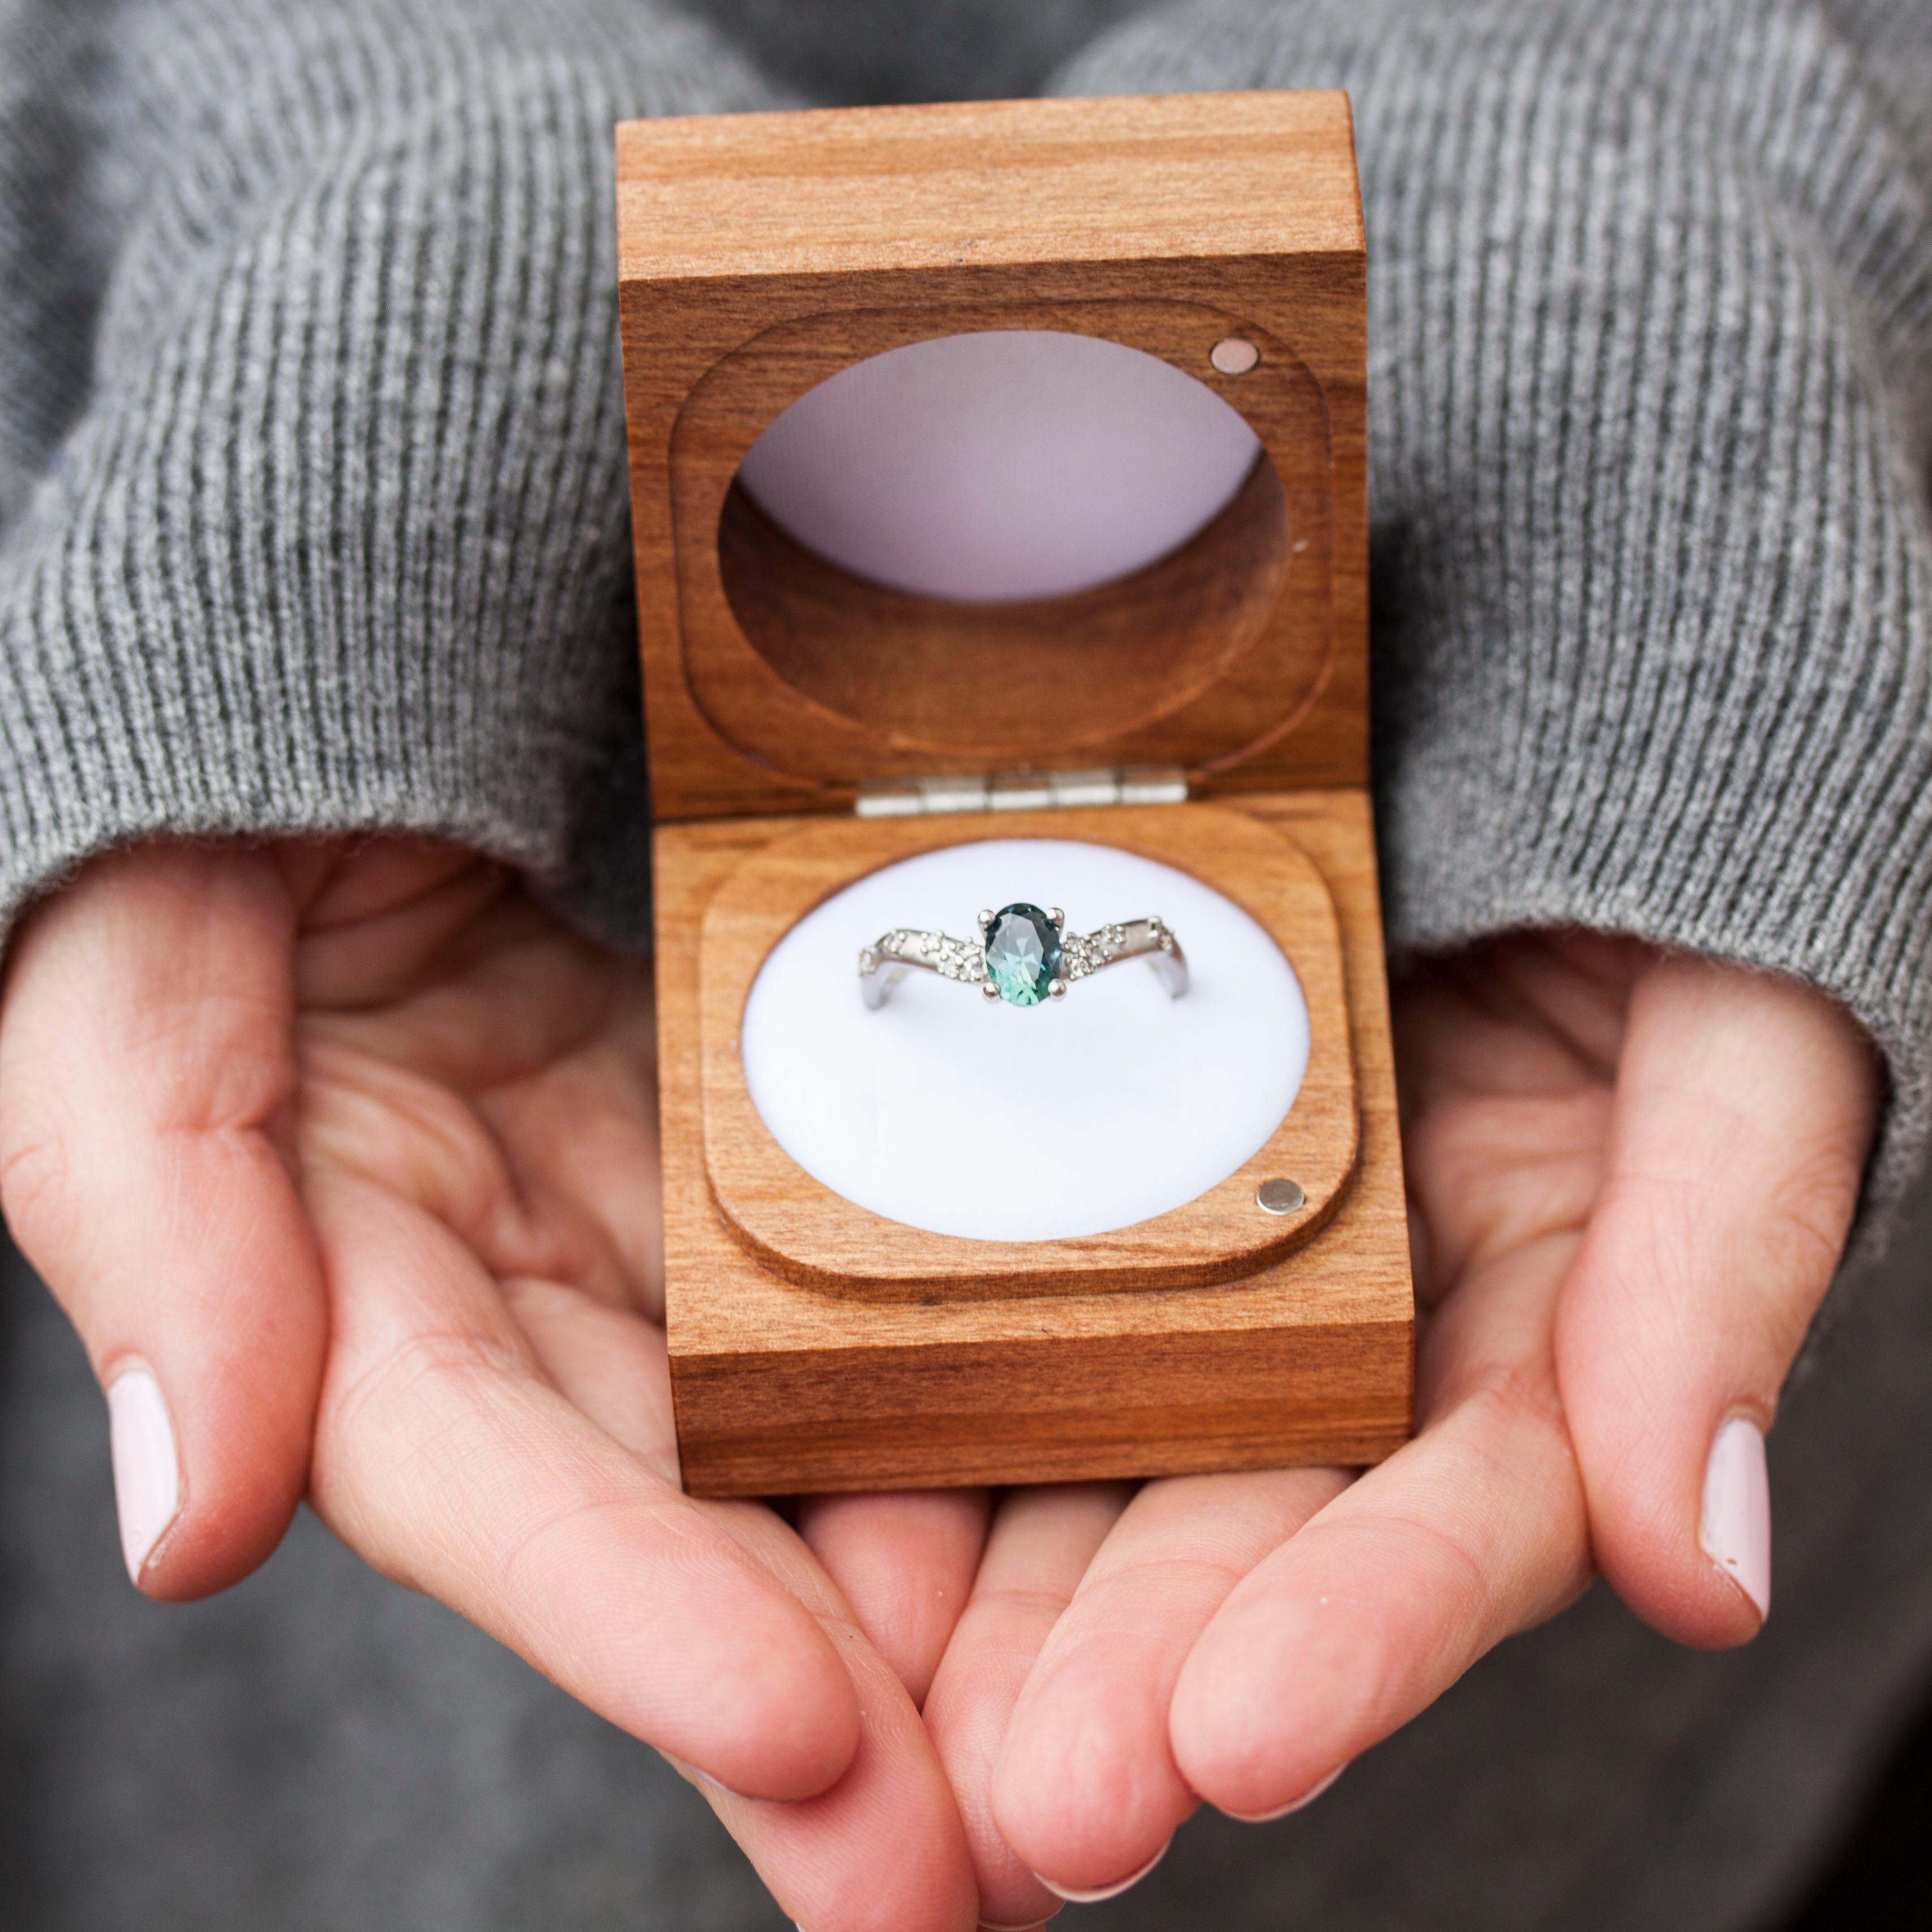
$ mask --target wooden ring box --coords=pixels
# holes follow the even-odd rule
[[[1252,94],[808,112],[626,123],[617,134],[620,297],[642,658],[652,794],[668,1333],[683,1478],[693,1493],[731,1495],[1122,1477],[1381,1459],[1410,1429],[1414,1319],[1368,783],[1364,249],[1348,104],[1337,93]],[[739,1019],[759,966],[794,922],[855,878],[935,846],[1016,836],[1094,841],[1177,866],[1234,900],[1282,946],[1308,998],[1311,1059],[1294,1106],[1255,1159],[1193,1202],[1109,1234],[1035,1244],[967,1240],[890,1222],[832,1193],[782,1151],[752,1105],[736,1056]],[[1034,602],[958,604],[868,584],[792,543],[734,482],[747,450],[782,410],[838,370],[894,347],[980,329],[1096,335],[1163,358],[1224,398],[1256,430],[1263,452],[1233,501],[1179,550],[1100,589]],[[1300,1183],[1299,1214],[1262,1212],[1256,1187],[1276,1176]],[[1259,349],[1253,368],[1224,375],[1210,353],[1231,336]]]

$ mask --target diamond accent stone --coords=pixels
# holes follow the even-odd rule
[[[1089,934],[1068,936],[1063,942],[1064,964],[1061,975],[1070,982],[1084,978],[1124,958],[1140,956],[1154,950],[1172,955],[1176,948],[1173,934],[1157,916],[1142,920],[1109,924]]]
[[[895,958],[928,968],[945,977],[971,982],[982,982],[986,974],[982,948],[970,943],[929,932],[896,929],[886,934],[861,956],[861,976],[875,970],[880,958]]]

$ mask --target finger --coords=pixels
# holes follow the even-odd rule
[[[968,1599],[986,1538],[989,1510],[988,1492],[977,1490],[815,1497],[802,1502],[797,1519],[800,1533],[849,1604],[859,1627],[894,1670],[915,1706],[922,1706],[941,1654]]]
[[[640,976],[636,968],[562,926],[523,891],[504,890],[500,877],[488,870],[450,880],[419,906],[405,907],[362,928],[352,926],[302,934],[296,967],[302,1005],[330,1038],[389,1057],[424,1078],[470,1096],[537,1073],[590,1041],[605,1024],[614,1000]]]
[[[669,1486],[682,1486],[665,1336],[662,1328],[636,1312],[616,1308],[572,1288],[543,1280],[519,1280],[502,1283],[504,1300],[543,1369],[572,1403],[640,1460]]]
[[[350,1044],[336,1029],[303,1019],[298,1030],[302,1072],[300,1138],[304,1164],[359,1173],[436,1214],[497,1280],[532,1278],[568,1284],[620,1308],[638,1305],[628,1274],[597,1220],[578,1201],[518,1166],[504,1136],[472,1102],[383,1054]],[[593,1110],[588,1107],[572,1130],[596,1138]],[[655,1172],[646,1169],[638,1184],[654,1192]]]
[[[1412,972],[1393,1009],[1405,1112],[1403,1144],[1418,1302],[1430,1311],[1472,1269],[1556,1232],[1580,1231],[1600,1190],[1612,1100],[1616,1048],[1622,1037],[1634,952],[1576,935],[1544,943],[1542,959],[1526,958],[1522,944],[1502,942],[1475,956],[1435,962]]]
[[[1592,1573],[1582,1498],[1547,1358],[1556,1289],[1575,1251],[1574,1238],[1557,1236],[1520,1250],[1470,1274],[1435,1317],[1418,1358],[1418,1406],[1426,1425],[1415,1440],[1346,1490],[1234,1588],[1181,1668],[1171,1709],[1171,1738],[1178,1772],[1204,1798],[1239,1817],[1267,1817],[1308,1798],[1355,1756],[1419,1713],[1498,1640],[1555,1613],[1585,1588]]]
[[[956,1808],[932,1746],[893,1672],[866,1640],[848,1604],[795,1534],[770,1511],[745,1504],[713,1506],[730,1534],[817,1618],[850,1671],[860,1706],[860,1740],[851,1763],[830,1791],[800,1804],[774,1804],[738,1797],[686,1763],[678,1768],[704,1792],[775,1894],[797,1921],[826,1928],[944,1928],[973,1923],[975,1903],[970,1863]],[[564,1394],[633,1451],[676,1478],[676,1448],[662,1332],[643,1320],[555,1285],[524,1281],[506,1286],[512,1312]]]
[[[442,1222],[368,1183],[312,1166],[306,1179],[331,1297],[334,1338],[318,1420],[312,1494],[324,1519],[379,1570],[448,1604],[613,1722],[743,1794],[787,1800],[823,1792],[844,1773],[857,1744],[858,1713],[850,1676],[818,1623],[713,1517],[673,1489],[567,1400],[544,1376],[490,1276]]]
[[[647,982],[640,982],[616,1002],[610,1024],[594,1042],[533,1079],[494,1090],[479,1100],[479,1109],[495,1133],[523,1196],[554,1204],[596,1230],[602,1247],[614,1258],[627,1303],[661,1322],[663,1318],[662,1223],[652,1012]]]
[[[519,894],[490,907],[465,933],[462,962],[394,1006],[367,1014],[347,980],[336,986],[334,1010],[304,1015],[309,1084],[328,1090],[348,1139],[387,1145],[388,1156],[418,1171],[417,1198],[432,1187],[445,1197],[442,1211],[500,1276],[529,1274],[564,1280],[661,1316],[662,1287],[653,1019],[647,971],[566,933]],[[304,932],[298,955],[298,981],[306,986],[317,936]],[[404,970],[380,958],[358,962],[363,976]],[[432,901],[471,882],[467,874],[437,888]],[[352,927],[322,938],[358,940]],[[374,922],[386,930],[400,914]]]
[[[1028,1868],[1066,1896],[1109,1895],[1150,1868],[1199,1800],[1174,1760],[1168,1735],[1169,1707],[1181,1668],[1202,1632],[1239,1580],[1342,1490],[1348,1478],[1338,1470],[1312,1469],[1163,1480],[1144,1486],[1108,1534],[1047,1641],[1014,1710],[993,1778],[992,1810],[1004,1840]]]
[[[418,986],[424,968],[440,963],[452,940],[467,932],[488,906],[512,892],[515,877],[506,866],[461,847],[421,838],[396,836],[363,841],[290,842],[276,850],[277,864],[301,909],[302,942],[297,962],[298,998],[305,1007],[355,1010],[394,1004]]]
[[[1040,1882],[1004,1841],[991,1808],[993,1772],[1012,1709],[1054,1623],[1071,1599],[1088,1564],[1126,1504],[1130,1491],[1122,1484],[1095,1484],[1010,1491],[998,1504],[970,1597],[940,1664],[925,1706],[925,1720],[954,1790],[972,1854],[984,1923],[1006,1927],[1033,1927],[1058,1910],[1060,1900]]]
[[[76,1325],[108,1398],[123,1547],[130,1575],[151,1595],[182,1599],[224,1587],[256,1566],[278,1544],[304,1490],[327,1332],[320,1268],[306,1218],[278,1145],[292,1090],[290,902],[272,866],[238,849],[154,847],[100,860],[34,915],[15,945],[0,1017],[0,1190],[14,1235]]]
[[[1686,958],[1664,957],[1636,985],[1618,1070],[1608,1178],[1559,1310],[1556,1337],[1559,1383],[1583,1473],[1598,1564],[1630,1606],[1667,1635],[1701,1646],[1735,1643],[1754,1634],[1769,1606],[1769,1514],[1762,1442],[1784,1378],[1832,1277],[1856,1206],[1875,1112],[1877,1082],[1873,1053],[1849,1015],[1796,982]]]
[[[740,1504],[727,1507],[738,1535],[820,1620],[851,1672],[862,1714],[857,1750],[843,1777],[826,1792],[802,1803],[783,1806],[752,1802],[728,1792],[709,1790],[712,1805],[789,1916],[806,1932],[969,1932],[980,1916],[972,1861],[952,1790],[919,1714],[892,1667],[866,1639],[832,1582],[793,1533],[769,1511]]]

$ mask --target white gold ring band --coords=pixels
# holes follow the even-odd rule
[[[859,952],[861,992],[868,1008],[877,1009],[908,970],[923,970],[960,982],[979,984],[985,998],[1026,1006],[1064,998],[1072,983],[1112,965],[1136,958],[1146,958],[1171,998],[1180,998],[1189,988],[1186,960],[1178,940],[1163,920],[1154,916],[1106,926],[1086,935],[1067,934],[1064,911],[1018,902],[978,916],[980,938],[976,943],[929,932],[896,928]]]

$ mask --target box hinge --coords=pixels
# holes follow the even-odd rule
[[[854,809],[862,818],[959,812],[1041,810],[1059,808],[1185,802],[1190,793],[1187,777],[1180,768],[1136,766],[1060,772],[898,778],[861,787]]]

